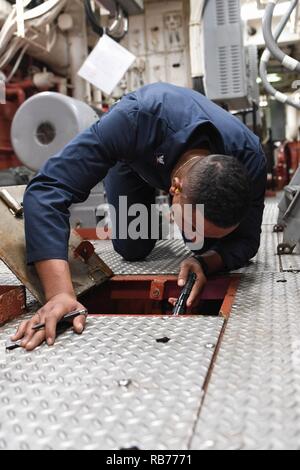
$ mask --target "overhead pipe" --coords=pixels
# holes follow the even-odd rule
[[[72,16],[73,20],[73,27],[68,32],[69,55],[71,80],[72,86],[72,96],[74,98],[87,103],[91,103],[92,100],[91,95],[91,85],[79,76],[78,72],[89,54],[88,46],[87,23],[86,25],[84,5],[76,2],[70,2],[65,12]]]
[[[269,49],[269,35],[267,35],[266,42],[268,49],[265,50],[262,56],[260,64],[260,75],[263,84],[268,94],[275,97],[278,101],[283,103],[294,107],[300,110],[300,103],[293,100],[283,93],[282,93],[277,90],[270,84],[268,80],[268,76],[267,67],[271,57],[272,53]],[[273,35],[272,31],[271,31],[274,42],[278,41],[287,24],[289,20],[291,15],[298,4],[298,0],[292,0],[290,4],[286,13],[285,13],[275,31],[274,36]],[[264,31],[267,27],[266,15],[269,19],[270,9],[267,10],[263,21]],[[272,15],[271,17],[271,29],[272,27]],[[272,10],[272,14],[273,16],[274,8]],[[273,1],[273,7],[275,6]]]
[[[272,24],[274,11],[276,4],[279,0],[273,0],[268,3],[266,8],[265,13],[263,20],[263,33],[266,44],[268,49],[274,57],[276,59],[286,68],[292,71],[296,71],[300,72],[300,62],[286,54],[281,50],[277,43],[277,39],[274,36],[272,30]],[[298,0],[292,0],[291,5],[293,7],[292,12],[298,3]]]
[[[125,36],[128,32],[129,28],[129,22],[128,18],[125,14],[121,7],[117,7],[117,13],[114,21],[110,27],[108,28],[108,32],[110,36],[117,40],[121,41]]]
[[[189,25],[190,31],[190,44],[191,58],[192,78],[204,77],[204,71],[203,46],[201,38],[202,32],[203,12],[205,4],[205,0],[190,0],[190,21]]]
[[[6,84],[7,89],[11,89],[20,88],[24,90],[34,88],[34,84],[32,80],[29,79],[27,80],[15,82],[11,82]]]

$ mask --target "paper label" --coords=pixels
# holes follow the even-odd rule
[[[100,40],[79,71],[79,76],[83,78],[95,86],[108,95],[111,95],[113,91],[122,79],[128,70],[132,65],[136,59],[134,55],[107,35],[104,35]]]

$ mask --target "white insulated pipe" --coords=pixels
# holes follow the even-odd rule
[[[191,66],[192,77],[195,78],[204,76],[204,59],[202,37],[202,29],[203,19],[202,19],[204,4],[205,0],[190,0],[190,22],[189,26],[190,32],[190,44]]]
[[[69,55],[71,80],[73,89],[73,98],[90,104],[92,101],[91,85],[77,74],[88,56],[88,41],[87,28],[85,16],[84,4],[75,2],[69,2],[66,12],[72,16],[73,20],[73,25],[68,34]]]

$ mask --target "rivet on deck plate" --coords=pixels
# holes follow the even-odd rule
[[[123,379],[119,381],[118,384],[120,387],[124,387],[127,388],[132,384],[132,380],[128,379]]]

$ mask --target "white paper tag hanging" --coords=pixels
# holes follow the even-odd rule
[[[128,70],[132,65],[136,59],[134,55],[107,35],[104,35],[100,40],[79,71],[79,76],[83,78],[95,86],[108,95],[111,95],[113,91],[122,79]]]

